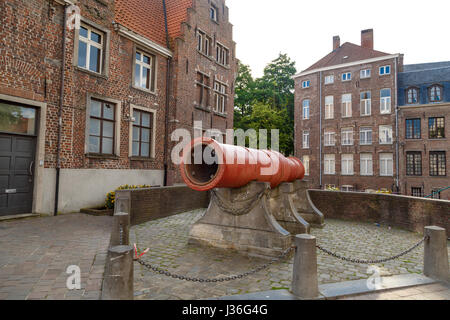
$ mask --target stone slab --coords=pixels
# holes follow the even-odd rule
[[[366,279],[336,283],[325,284],[318,287],[320,292],[326,299],[331,299],[340,297],[379,292],[393,289],[404,288],[428,284],[436,283],[436,281],[430,278],[417,274],[405,274],[388,277],[381,277],[380,289],[370,289],[368,288]]]

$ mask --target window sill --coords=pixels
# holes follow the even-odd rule
[[[225,118],[229,117],[228,116],[228,114],[226,113],[222,113],[214,111],[213,110],[214,115],[219,116]]]
[[[129,157],[130,161],[144,161],[148,162],[156,160],[152,157],[141,157],[135,156],[131,156]]]
[[[156,96],[158,96],[156,92],[157,91],[153,91],[146,89],[133,85],[130,87],[136,90],[140,90],[139,91],[143,92]]]
[[[88,158],[96,159],[113,160],[117,160],[121,159],[117,156],[113,155],[97,154],[89,153],[85,155]]]
[[[380,112],[380,115],[390,115],[393,113],[389,111],[390,112]]]
[[[75,70],[85,73],[89,74],[89,75],[105,79],[106,80],[109,78],[106,75],[99,73],[94,72],[87,69],[82,68],[78,66],[75,66]]]
[[[211,111],[211,107],[206,107],[196,104],[193,106],[197,109],[208,112],[210,113]]]
[[[428,138],[429,141],[444,141],[448,139],[445,138]],[[420,139],[416,139],[414,140],[418,140]]]

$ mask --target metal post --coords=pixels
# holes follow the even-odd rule
[[[133,247],[129,246],[117,246],[109,249],[108,257],[103,284],[102,295],[102,300],[133,300],[134,295],[133,270]]]
[[[292,288],[293,294],[303,299],[313,299],[319,296],[317,269],[317,263],[316,240],[314,236],[307,234],[296,235],[294,239],[296,247],[295,257],[294,258],[293,273]]]
[[[111,235],[110,246],[129,245],[129,234],[130,218],[128,213],[120,212],[113,215],[113,226]]]
[[[430,237],[425,240],[424,249],[424,275],[438,280],[445,281],[449,281],[449,264],[447,246],[447,240],[446,229],[435,226],[427,226],[424,231],[424,235]]]

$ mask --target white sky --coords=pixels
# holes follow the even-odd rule
[[[245,64],[250,65],[254,76],[261,76],[266,65],[277,57],[280,52],[285,53],[296,62],[297,71],[304,70],[321,58],[332,51],[332,36],[340,35],[341,43],[350,42],[360,45],[360,32],[364,29],[374,28],[375,50],[393,54],[402,52],[405,56],[405,64],[445,61],[450,61],[450,0],[442,0],[307,0],[227,0],[227,5],[230,9],[230,20],[234,27],[234,39],[237,44],[237,57]]]

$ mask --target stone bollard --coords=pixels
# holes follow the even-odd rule
[[[446,230],[442,228],[435,226],[427,226],[424,231],[424,235],[429,237],[429,239],[426,239],[424,245],[424,275],[433,278],[437,280],[445,281],[449,281],[449,266],[447,246],[447,241]]]
[[[296,247],[293,269],[293,273],[292,288],[293,294],[302,299],[313,299],[319,296],[317,268],[316,238],[314,236],[307,234],[296,235],[294,239]]]
[[[109,248],[107,266],[106,264],[102,293],[102,300],[133,300],[134,295],[133,260],[133,247],[129,246],[118,246]]]
[[[110,243],[111,247],[122,245],[129,245],[129,235],[130,217],[128,213],[119,212],[114,214],[113,219],[113,224]]]

